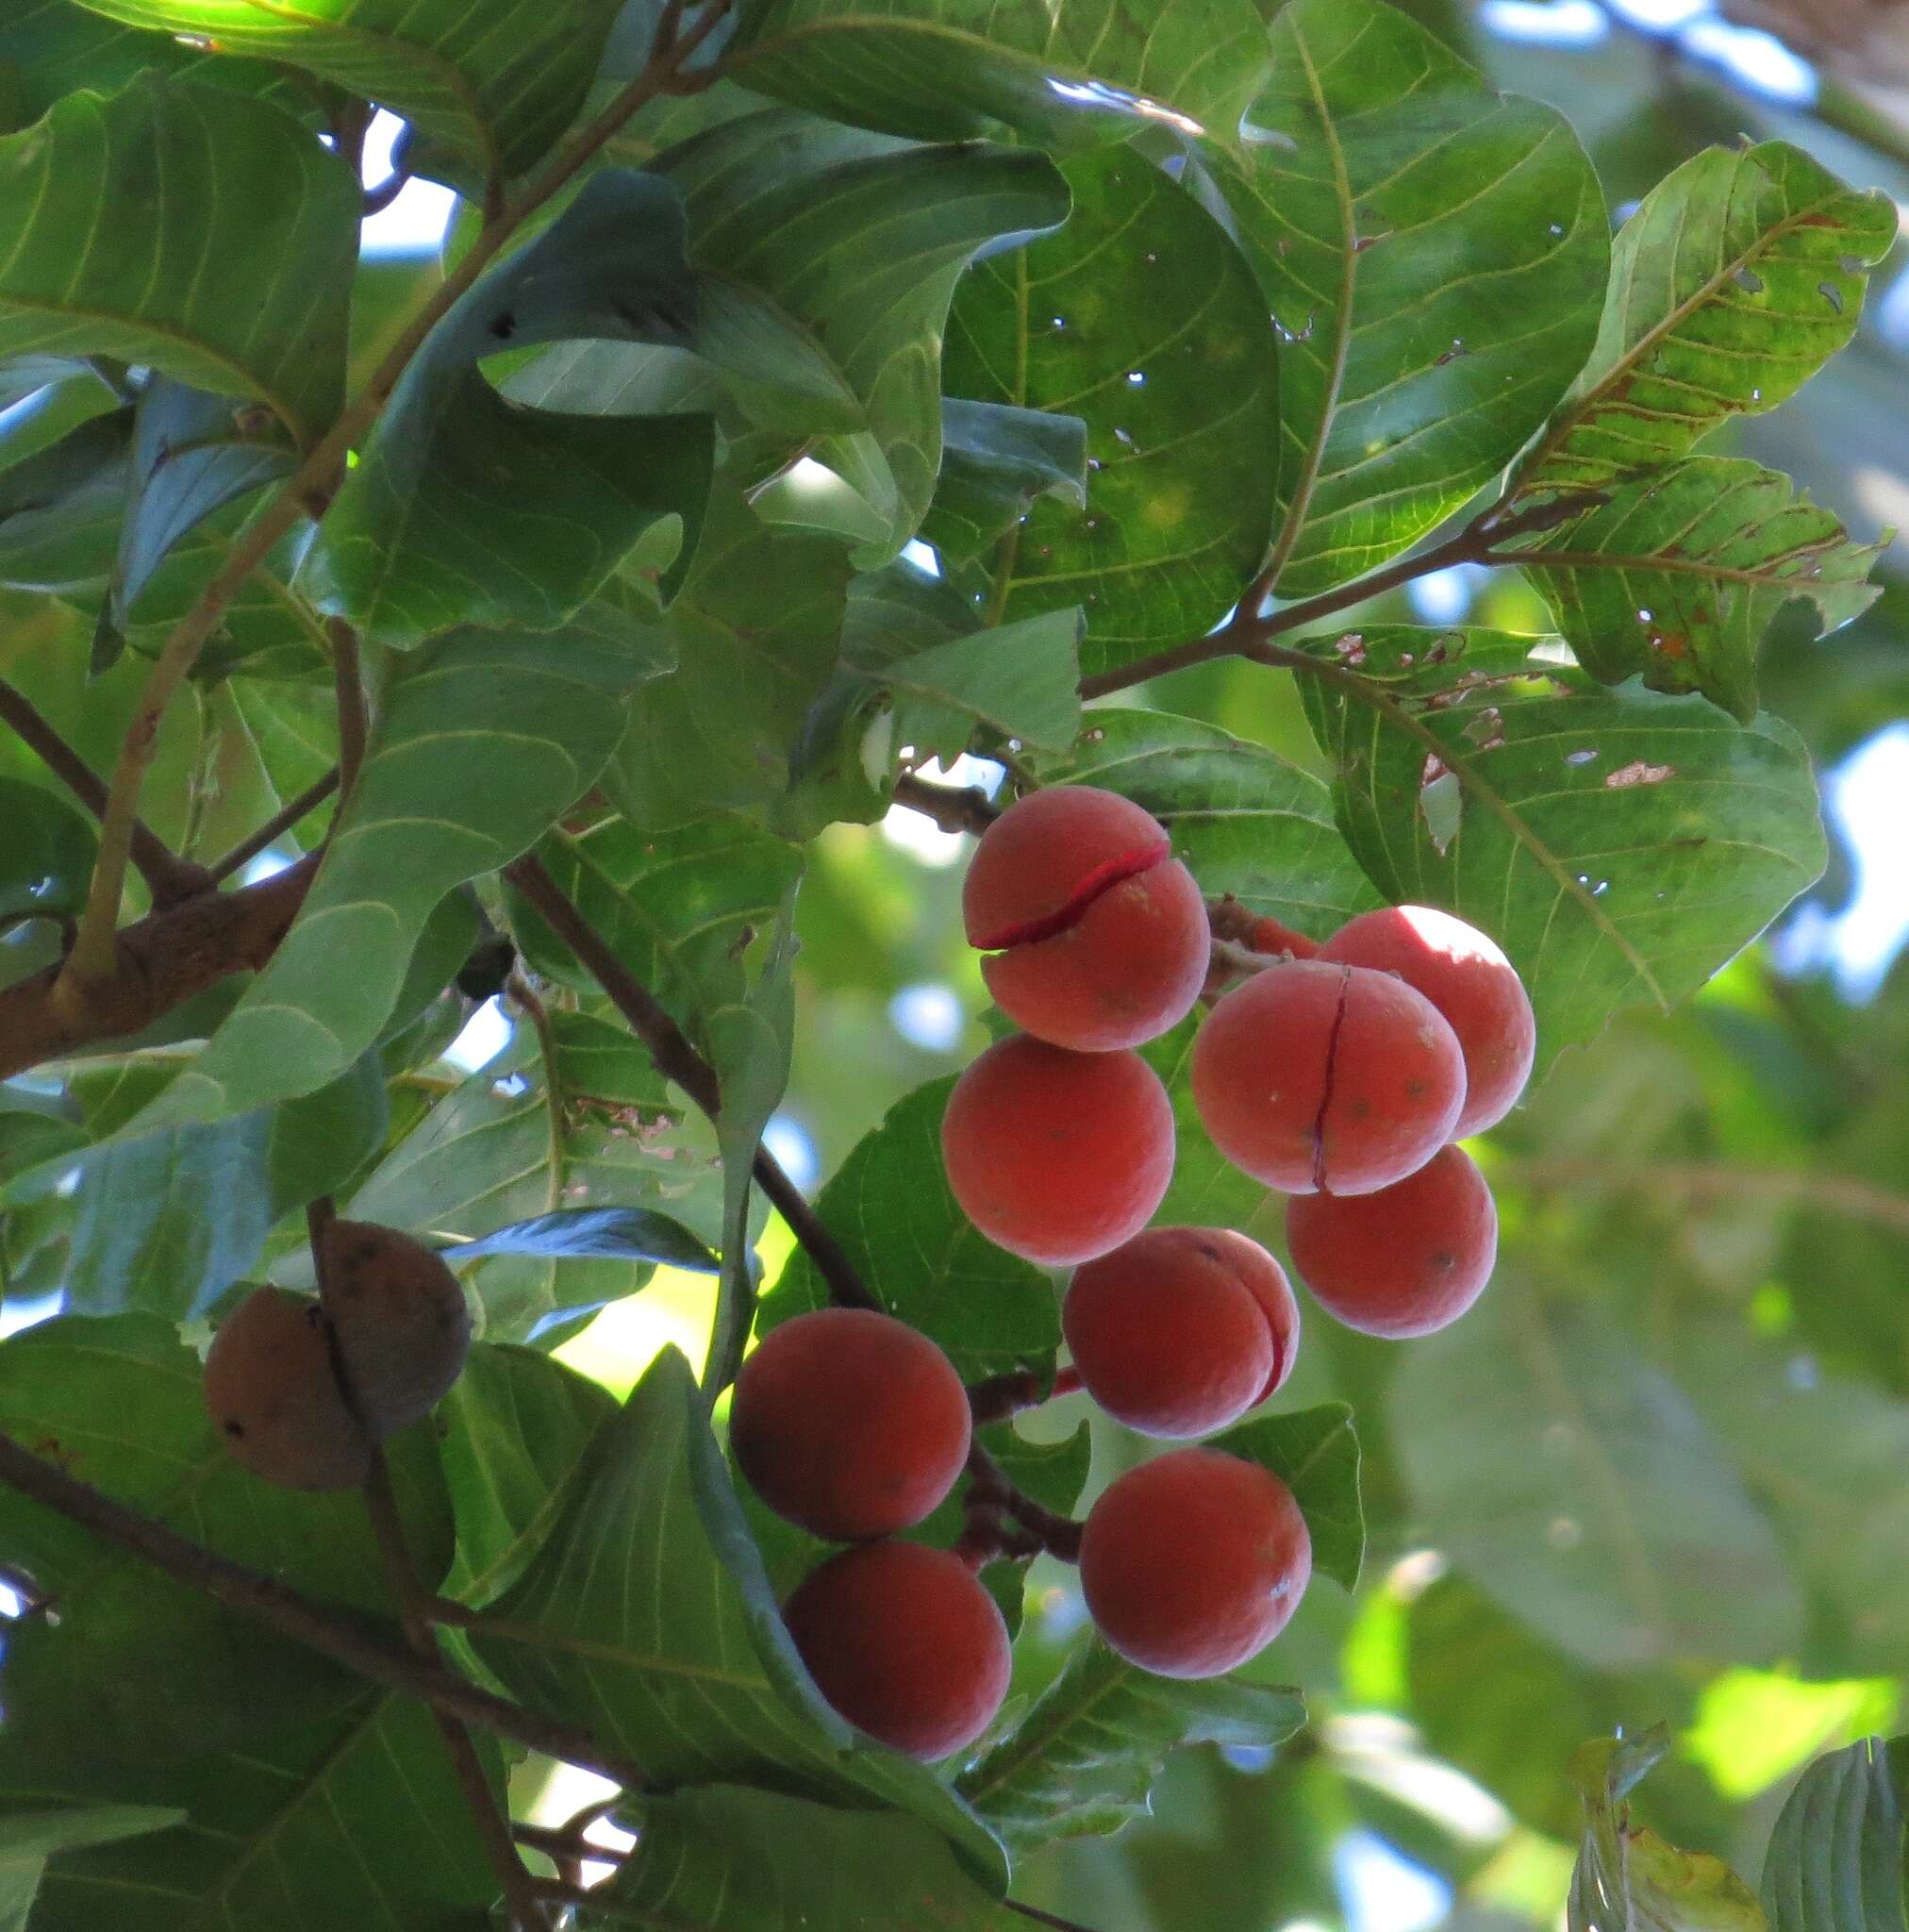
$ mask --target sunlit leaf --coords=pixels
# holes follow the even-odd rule
[[[32,351],[96,352],[152,366],[201,389],[252,397],[275,411],[301,442],[311,442],[329,424],[341,399],[351,269],[357,254],[359,192],[348,171],[279,108],[227,92],[143,75],[109,99],[84,92],[66,96],[37,126],[0,141],[0,357]],[[190,243],[173,219],[105,229],[92,219],[97,208],[146,208],[162,191],[189,213]],[[222,264],[216,277],[201,272],[207,259]]]
[[[1569,399],[1519,469],[1517,490],[1602,488],[1672,461],[1731,416],[1762,413],[1785,401],[1854,334],[1860,316],[1868,266],[1882,258],[1897,237],[1896,208],[1884,193],[1851,191],[1799,147],[1771,141],[1749,148],[1707,148],[1661,182],[1619,231],[1614,249],[1610,288],[1595,348]]]
[[[1252,1420],[1211,1439],[1210,1447],[1248,1459],[1272,1472],[1292,1492],[1309,1527],[1313,1570],[1340,1583],[1350,1592],[1357,1588],[1364,1558],[1366,1533],[1359,1490],[1359,1449],[1351,1409],[1341,1403]]]
[[[1499,93],[1423,26],[1382,0],[1294,0],[1272,24],[1273,78],[1247,115],[1253,136],[1239,154],[1208,157],[1281,335],[1278,590],[1304,596],[1348,581],[1397,556],[1485,485],[1552,412],[1590,350],[1610,248],[1604,196],[1567,121],[1552,108]]]

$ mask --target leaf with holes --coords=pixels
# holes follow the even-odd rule
[[[1909,1815],[1909,1737],[1886,1744],[1880,1739],[1866,1740],[1818,1759],[1804,1772],[1778,1817],[1767,1854],[1761,1893],[1770,1932],[1898,1932],[1909,1917],[1909,1853],[1905,1853],[1905,1815]]]
[[[1400,1364],[1387,1393],[1388,1420],[1397,1440],[1416,1445],[1405,1470],[1416,1522],[1459,1571],[1567,1652],[1599,1669],[1618,1670],[1674,1657],[1768,1665],[1790,1652],[1802,1627],[1801,1594],[1768,1522],[1687,1398],[1614,1327],[1547,1305],[1528,1278],[1502,1265],[1491,1289],[1465,1321],[1416,1344]]]
[[[1594,1739],[1580,1749],[1571,1767],[1585,1802],[1585,1827],[1567,1907],[1567,1932],[1603,1932],[1612,1927],[1636,1928],[1636,1932],[1764,1932],[1764,1915],[1750,1889],[1719,1859],[1708,1854],[1684,1852],[1650,1829],[1631,1825],[1626,1797],[1668,1748],[1668,1736],[1662,1725],[1637,1739]]]
[[[1583,668],[1605,685],[1640,674],[1650,690],[1702,692],[1746,725],[1755,718],[1757,649],[1776,614],[1795,600],[1813,604],[1818,635],[1858,617],[1881,592],[1868,575],[1884,545],[1856,546],[1834,515],[1811,504],[1784,475],[1738,458],[1692,458],[1617,490],[1598,508],[1508,555],[1523,561]]]
[[[1296,1692],[1232,1680],[1178,1681],[1154,1675],[1120,1659],[1095,1637],[1077,1647],[1062,1671],[1015,1725],[956,1781],[956,1789],[1005,1840],[1013,1853],[1030,1852],[1052,1839],[1113,1833],[1149,1810],[1149,1796],[1171,1749],[1199,1741],[1264,1749],[1287,1738],[1305,1722],[1305,1707]]]
[[[1260,1418],[1237,1426],[1211,1440],[1207,1446],[1234,1455],[1268,1469],[1290,1489],[1308,1524],[1314,1570],[1340,1583],[1349,1592],[1356,1590],[1364,1557],[1366,1536],[1359,1484],[1360,1454],[1351,1409],[1343,1404],[1327,1404],[1318,1407]]]
[[[388,687],[354,793],[332,833],[322,865],[290,932],[203,1052],[132,1125],[132,1132],[220,1118],[311,1091],[336,1077],[376,1038],[401,992],[417,939],[438,905],[456,885],[518,857],[595,779],[622,731],[626,694],[650,668],[629,653],[578,635],[534,636],[461,632],[400,660]]]
[[[1766,412],[1787,399],[1855,334],[1870,265],[1880,260],[1897,238],[1896,207],[1884,192],[1851,191],[1802,151],[1779,141],[1742,149],[1708,148],[1661,181],[1618,232],[1602,321],[1591,357],[1571,395],[1517,473],[1516,491],[1602,489],[1677,459],[1730,417]]]
[[[1298,673],[1316,738],[1338,768],[1334,801],[1347,841],[1387,900],[1442,906],[1488,932],[1509,954],[1530,991],[1547,1054],[1596,1036],[1618,1006],[1646,999],[1666,1009],[1694,992],[1820,874],[1826,855],[1810,758],[1795,733],[1766,714],[1742,728],[1701,698],[1596,686],[1554,644],[1486,630],[1442,632],[1386,626],[1352,634],[1313,653],[1323,670]]]
[[[441,1458],[456,1525],[456,1555],[443,1587],[446,1594],[473,1606],[485,1605],[516,1582],[561,1509],[565,1484],[594,1434],[615,1409],[614,1400],[602,1387],[533,1349],[485,1342],[472,1348],[461,1374],[436,1414],[443,1432]]]
[[[481,1837],[453,1774],[435,1724],[423,1706],[383,1692],[358,1699],[347,1714],[271,1733],[239,1752],[205,1751],[174,1763],[130,1764],[86,1757],[81,1728],[50,1748],[9,1732],[0,1742],[0,1821],[30,1820],[51,1804],[184,1807],[184,1823],[114,1842],[60,1849],[47,1862],[30,1923],[35,1932],[181,1932],[181,1928],[249,1925],[474,1925],[482,1923],[498,1889]],[[489,1782],[501,1794],[504,1769],[494,1741],[480,1737],[475,1745]]]
[[[357,1693],[354,1678],[327,1661],[11,1491],[0,1491],[0,1531],[8,1555],[59,1601],[58,1620],[28,1619],[8,1640],[8,1734],[48,1744],[84,1738],[113,1756],[174,1759],[187,1748],[215,1750],[335,1711]],[[145,1515],[231,1558],[379,1621],[391,1617],[376,1546],[360,1497],[350,1491],[316,1494],[275,1489],[241,1467],[226,1451],[203,1404],[200,1362],[169,1322],[138,1313],[106,1318],[59,1317],[0,1342],[0,1427],[15,1441]],[[391,1439],[390,1455],[408,1540],[418,1572],[433,1588],[451,1561],[451,1517],[429,1424]]]
[[[1252,0],[1188,0],[1166,9],[1143,0],[1053,0],[1038,8],[978,8],[961,0],[766,0],[749,8],[729,54],[729,70],[742,84],[827,114],[917,139],[971,139],[1009,127],[1053,146],[1124,140],[1156,120],[1230,141],[1265,65],[1265,31]]]
[[[1552,108],[1499,93],[1421,25],[1381,0],[1294,0],[1272,24],[1273,80],[1250,109],[1246,147],[1206,157],[1280,328],[1280,534],[1274,556],[1281,595],[1306,596],[1350,581],[1396,557],[1487,483],[1555,408],[1590,349],[1609,258],[1608,221],[1598,179],[1566,120]]]
[[[660,545],[659,591],[667,600],[689,575],[714,465],[714,425],[707,416],[561,415],[514,405],[492,389],[476,365],[504,347],[584,337],[675,343],[685,339],[695,311],[696,289],[685,258],[684,211],[674,190],[652,175],[620,170],[594,175],[559,218],[522,249],[491,268],[439,323],[410,363],[323,525],[306,575],[317,605],[400,649],[463,623],[548,630],[575,616],[639,541]]]
[[[869,1288],[890,1312],[923,1331],[947,1351],[966,1381],[1026,1368],[1051,1374],[1060,1338],[1057,1306],[1046,1274],[985,1240],[962,1213],[946,1180],[940,1150],[939,1127],[954,1080],[929,1082],[895,1104],[876,1129],[863,1138],[820,1194],[816,1208]],[[764,1305],[763,1327],[829,1302],[827,1287],[805,1254],[798,1249]]]
[[[997,406],[1066,411],[1087,423],[1089,468],[1085,507],[1041,497],[988,560],[996,614],[1011,619],[1082,605],[1089,625],[1083,667],[1092,674],[1207,629],[1228,611],[1263,560],[1271,534],[1279,451],[1280,370],[1265,301],[1235,243],[1188,192],[1131,148],[1073,158],[1063,169],[1074,211],[1061,233],[981,263],[956,291],[946,351],[946,381],[952,391]]]
[[[1038,499],[1046,495],[1083,511],[1087,507],[1087,426],[1079,417],[1009,406],[946,398],[943,405],[943,454],[932,506],[920,535],[946,557],[962,561],[978,556],[1001,538]]]
[[[524,1703],[589,1724],[605,1744],[633,1757],[662,1788],[731,1781],[778,1785],[853,1809],[905,1809],[940,1832],[998,1890],[1006,1868],[995,1839],[930,1772],[860,1738],[821,1702],[785,1630],[685,1360],[668,1348],[589,1448],[569,1488],[561,1516],[533,1563],[472,1639],[486,1665]]]
[[[450,146],[486,180],[500,180],[525,171],[564,133],[584,99],[619,8],[619,0],[573,0],[559,9],[530,0],[334,0],[322,7],[233,5],[230,0],[80,0],[90,10],[127,24],[215,42],[224,51],[305,70],[390,109],[426,136]]]
[[[336,415],[342,393],[348,299],[357,245],[360,193],[348,170],[279,108],[226,92],[145,75],[108,99],[82,91],[56,104],[42,122],[0,143],[0,357],[44,351],[102,354],[154,367],[184,382],[260,401],[279,416],[301,444],[313,443]],[[189,242],[173,221],[100,226],[96,210],[162,206],[188,210]],[[217,277],[201,273],[208,259],[223,264]]]

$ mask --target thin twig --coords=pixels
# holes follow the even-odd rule
[[[945,831],[970,833],[979,837],[1002,813],[981,787],[948,787],[923,779],[910,772],[897,776],[893,794],[894,802],[927,816]]]
[[[333,618],[326,622],[326,632],[332,647],[335,700],[339,740],[339,785],[340,811],[347,804],[364,757],[369,729],[357,630],[343,620]]]
[[[398,166],[381,182],[363,191],[360,220],[369,220],[388,208],[413,178],[407,170]]]
[[[107,787],[87,762],[23,692],[6,680],[0,680],[0,716],[94,817],[104,817],[108,800]],[[214,881],[205,869],[181,859],[137,817],[130,830],[129,856],[150,891],[155,906],[169,906],[208,889]]]
[[[141,1515],[0,1434],[0,1482],[232,1608],[244,1612],[372,1681],[411,1695],[485,1730],[627,1785],[641,1785],[639,1769],[608,1754],[581,1727],[541,1716],[392,1645],[350,1614],[309,1599],[269,1575],[243,1567]]]
[[[1582,495],[1551,499],[1508,515],[1501,503],[1475,517],[1445,543],[1339,588],[1261,616],[1264,578],[1242,597],[1231,619],[1219,630],[1082,680],[1078,690],[1083,699],[1103,696],[1161,675],[1230,656],[1256,657],[1257,647],[1435,572],[1464,563],[1492,563],[1497,546],[1508,539],[1554,527],[1581,514],[1598,499]]]
[[[150,673],[108,784],[99,850],[79,930],[58,978],[57,995],[79,1023],[91,992],[111,979],[116,966],[116,927],[141,791],[155,752],[160,721],[232,600],[276,544],[307,515],[322,517],[344,471],[347,456],[375,422],[407,366],[438,324],[495,260],[523,222],[559,193],[643,105],[662,92],[726,12],[731,0],[714,0],[694,27],[651,59],[638,77],[487,226],[400,334],[357,395],[228,553],[224,562],[169,635]]]
[[[1033,1922],[1054,1929],[1054,1932],[1091,1932],[1091,1928],[1044,1909],[1008,1899],[1004,1899],[1001,1902],[1005,1909]]]
[[[321,805],[340,788],[340,770],[336,766],[212,864],[208,871],[211,881],[216,885],[239,871]]]
[[[1058,1369],[1051,1382],[1031,1370],[1009,1372],[972,1385],[968,1391],[972,1420],[977,1426],[1003,1421],[1025,1409],[1078,1392],[1082,1386],[1079,1371],[1071,1365]]]

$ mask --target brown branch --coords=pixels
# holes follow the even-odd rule
[[[119,935],[114,971],[77,1011],[58,996],[59,969],[54,966],[0,991],[0,1078],[108,1039],[136,1033],[234,972],[261,968],[281,941],[307,890],[319,860],[313,854],[268,880],[229,892],[208,892],[149,915]]]
[[[1047,1508],[1017,1489],[978,1440],[971,1444],[966,1467],[971,1480],[964,1502],[970,1510],[1000,1509],[1025,1528],[1047,1553],[1066,1562],[1078,1562],[1083,1524]]]
[[[1060,1368],[1050,1382],[1030,1369],[1006,1373],[970,1386],[968,1392],[972,1419],[977,1427],[1003,1421],[1022,1410],[1080,1391],[1082,1385],[1079,1370],[1070,1366]]]
[[[930,818],[945,831],[970,833],[979,837],[1002,813],[980,787],[956,788],[936,784],[909,772],[898,775],[893,791],[894,802]]]
[[[228,1607],[257,1618],[299,1643],[389,1689],[412,1695],[473,1725],[563,1761],[574,1763],[623,1784],[641,1784],[641,1772],[603,1751],[589,1732],[503,1699],[386,1641],[354,1615],[307,1598],[271,1576],[246,1568],[136,1512],[0,1434],[0,1482]]]
[[[242,868],[331,796],[340,788],[340,771],[336,766],[285,807],[211,865],[209,876],[216,885]]]
[[[1501,502],[1473,519],[1447,542],[1347,585],[1263,616],[1258,612],[1270,589],[1263,577],[1243,595],[1231,619],[1217,631],[1082,680],[1078,690],[1083,699],[1106,695],[1146,680],[1229,656],[1257,657],[1257,647],[1278,637],[1311,625],[1436,571],[1464,563],[1494,563],[1497,545],[1510,538],[1554,527],[1584,512],[1602,498],[1575,495],[1552,499],[1508,515]]]
[[[108,798],[107,786],[26,696],[8,682],[0,679],[0,717],[95,818],[104,816]],[[137,817],[130,827],[129,857],[147,885],[156,908],[169,906],[208,890],[214,881],[205,869],[180,858]]]
[[[369,733],[369,728],[357,630],[340,619],[330,619],[325,627],[332,647],[335,700],[339,738],[339,785],[340,811],[348,803],[363,758]]]
[[[728,9],[729,0],[713,0],[694,28],[656,52],[642,73],[475,238],[471,247],[407,324],[359,391],[227,555],[226,559],[171,633],[152,668],[108,786],[99,852],[76,938],[58,976],[58,996],[77,1026],[117,975],[116,928],[141,791],[155,751],[160,721],[229,605],[259,564],[304,516],[323,517],[344,470],[347,457],[375,422],[408,364],[438,324],[482,275],[524,221],[558,194],[645,103],[662,93]]]

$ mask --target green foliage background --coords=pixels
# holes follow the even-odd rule
[[[0,1286],[9,1306],[66,1294],[59,1319],[0,1343],[0,1428],[177,1528],[332,1600],[382,1615],[353,1500],[265,1497],[205,1432],[191,1354],[243,1278],[308,1284],[308,1199],[456,1242],[485,1335],[465,1381],[395,1459],[407,1524],[433,1582],[495,1621],[459,1654],[485,1681],[591,1727],[665,1786],[594,1921],[686,1927],[1006,1926],[1001,1890],[1104,1932],[1353,1925],[1345,1858],[1376,1839],[1444,1882],[1456,1932],[1580,1923],[1903,1932],[1903,1763],[1858,1741],[1902,1728],[1909,1674],[1909,968],[1864,1001],[1778,964],[1761,931],[1849,898],[1850,860],[1818,821],[1816,779],[1909,707],[1909,582],[1868,543],[1909,485],[1902,356],[1876,322],[1909,153],[1664,66],[1635,39],[1543,55],[1496,40],[1448,0],[1026,7],[753,0],[716,89],[647,106],[527,247],[487,271],[428,340],[314,538],[278,544],[227,613],[162,730],[143,809],[161,839],[209,860],[319,777],[336,755],[324,617],[364,627],[375,705],[365,767],[299,922],[273,962],[153,1028],[0,1087]],[[1317,937],[1380,897],[1452,905],[1508,946],[1534,990],[1546,1050],[1528,1102],[1480,1147],[1505,1226],[1499,1278],[1470,1319],[1403,1348],[1308,1322],[1295,1378],[1241,1449],[1294,1474],[1322,1572],[1287,1634],[1225,1684],[1165,1687],[1087,1643],[1072,1575],[1049,1560],[989,1574],[1020,1628],[1014,1700],[975,1762],[932,1774],[853,1742],[782,1638],[773,1600],[814,1552],[734,1494],[694,1373],[824,1290],[740,1176],[772,1110],[813,1148],[822,1213],[886,1304],[938,1336],[968,1376],[1054,1365],[1052,1284],[968,1229],[940,1182],[933,1132],[946,1081],[989,1036],[957,908],[959,837],[886,814],[904,747],[1118,787],[1157,812],[1205,887]],[[341,0],[316,29],[192,0],[31,0],[1,24],[0,391],[42,399],[0,434],[0,671],[105,771],[157,651],[232,541],[466,247],[487,178],[515,182],[638,65],[658,7],[434,7],[434,58],[405,58],[382,0]],[[0,1491],[0,1554],[60,1599],[8,1638],[0,1740],[0,1924],[28,1926],[480,1924],[489,1881],[423,1718]],[[1400,590],[1288,641],[1295,675],[1222,658],[1081,708],[1074,687],[1208,631],[1267,564],[1282,599],[1331,594],[1436,530],[1510,466],[1516,506],[1551,488],[1610,490],[1584,517],[1511,541],[1455,625],[1428,625]],[[87,891],[92,827],[0,728],[0,984],[45,965]],[[443,258],[353,258],[354,185],[308,132],[359,92],[405,115],[418,168],[467,195]],[[736,1097],[721,1140],[656,1074],[575,959],[497,870],[532,845]],[[1025,1418],[994,1445],[1030,1494],[1072,1510],[1142,1451],[1074,1397]],[[148,253],[79,247],[71,212],[198,165],[213,291]],[[509,929],[551,1011],[475,1074],[441,1058],[476,1004],[450,982],[488,923]],[[1186,1027],[1151,1048],[1183,1121],[1170,1217],[1229,1222],[1277,1244],[1279,1211],[1206,1148],[1185,1100]],[[486,1772],[531,1807],[551,1767],[487,1747]],[[1201,146],[1135,94],[1220,128],[1248,111],[1253,141]],[[922,994],[959,1009],[945,1040],[897,1022]],[[1643,358],[1631,323],[1678,313]],[[895,561],[919,532],[945,574]],[[149,30],[220,37],[218,58]]]

